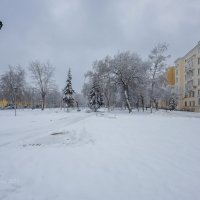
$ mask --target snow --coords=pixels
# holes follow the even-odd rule
[[[199,113],[159,111],[152,114],[148,112],[143,113],[134,111],[131,115],[123,111],[93,113],[88,113],[83,110],[80,112],[73,111],[67,112],[57,109],[47,109],[43,111],[39,110],[19,110],[15,118],[13,110],[0,110],[0,200],[107,200],[131,200],[135,199],[142,200],[175,200],[179,199],[184,200],[199,200],[200,194],[199,186],[200,184],[200,133],[199,129],[200,117]]]

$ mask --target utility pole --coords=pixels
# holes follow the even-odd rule
[[[32,88],[32,109],[34,109],[34,92],[35,88]]]
[[[15,110],[15,117],[16,115],[16,108],[17,110],[16,100],[17,88],[18,87],[14,87],[14,95],[15,107],[14,106]]]

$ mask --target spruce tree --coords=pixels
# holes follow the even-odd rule
[[[89,104],[90,110],[91,108],[94,112],[98,112],[97,111],[103,104],[103,95],[101,93],[99,85],[98,86],[97,82],[94,82],[92,87],[89,93],[88,100],[89,100]]]
[[[71,70],[69,69],[67,78],[66,85],[63,91],[64,95],[63,98],[63,102],[66,104],[67,108],[74,107],[74,103],[75,101],[73,95],[75,92],[72,87],[72,81],[71,83],[72,79]]]
[[[169,104],[169,109],[170,111],[175,110],[177,105],[176,100],[172,97],[171,99],[170,97]]]

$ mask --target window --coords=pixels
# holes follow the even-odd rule
[[[200,75],[200,68],[198,68],[198,75]]]
[[[200,90],[198,90],[198,96],[200,96]]]
[[[187,101],[185,101],[185,107],[187,107]],[[200,99],[199,99],[199,103],[200,103]],[[200,104],[199,105],[200,105]]]
[[[190,108],[192,104],[190,100]]]
[[[189,97],[194,97],[195,96],[195,92],[194,91],[190,91],[189,93]]]
[[[193,101],[193,106],[195,106],[195,101]]]
[[[198,58],[198,65],[200,65],[200,58]]]
[[[200,85],[200,79],[198,79],[198,85]]]
[[[200,97],[198,100],[198,105],[200,105]]]

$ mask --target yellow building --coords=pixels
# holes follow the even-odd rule
[[[179,97],[178,108],[181,109],[191,111],[199,112],[200,110],[200,42],[198,42],[198,44],[192,49],[183,57],[178,59],[175,61],[176,65],[176,84],[175,82],[177,94],[179,95]]]
[[[0,108],[4,108],[8,103],[9,102],[4,99],[3,99],[1,100],[0,101]]]
[[[175,84],[175,68],[173,65],[171,68],[170,66],[167,70],[167,77],[168,85],[170,86],[174,86]]]

